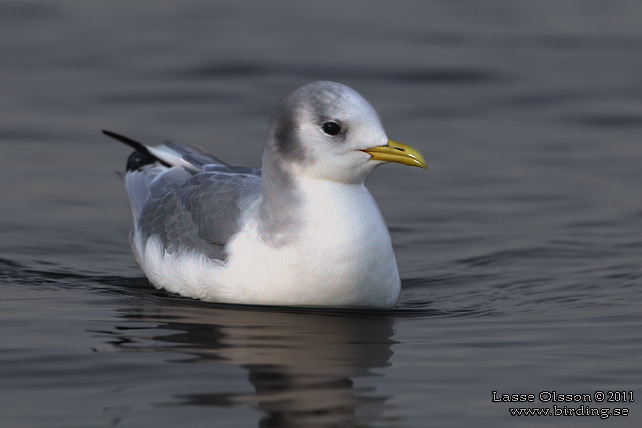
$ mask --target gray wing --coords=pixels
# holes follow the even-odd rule
[[[228,239],[238,231],[240,226],[241,208],[240,203],[250,198],[258,198],[261,194],[260,178],[255,175],[247,174],[212,172],[203,172],[192,176],[181,183],[171,180],[156,182],[151,187],[149,197],[142,210],[137,222],[139,231],[146,239],[153,235],[159,236],[165,250],[171,253],[183,248],[196,250],[212,258],[224,260],[224,246]]]
[[[152,154],[164,160],[169,159],[170,163],[175,164],[178,157],[188,164],[183,166],[191,167],[195,170],[202,170],[204,166],[210,164],[230,166],[230,165],[214,156],[195,146],[177,144],[170,141],[166,141],[161,145],[148,148]]]
[[[143,146],[146,151],[160,161],[127,172],[125,179],[135,226],[146,241],[151,235],[159,238],[165,250],[171,253],[183,248],[195,250],[215,259],[225,259],[224,246],[228,239],[239,230],[241,213],[240,204],[261,196],[261,169],[232,166],[197,148],[167,142],[162,145],[153,147]]]

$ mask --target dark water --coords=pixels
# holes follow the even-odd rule
[[[642,413],[642,4],[638,1],[521,1],[334,2],[169,2],[0,1],[0,169],[2,176],[0,216],[0,416],[3,427],[44,427],[377,426],[384,427],[641,426]],[[266,119],[277,100],[300,85],[316,79],[336,80],[354,87],[376,106],[391,137],[422,149],[432,169],[429,173],[393,165],[378,169],[367,181],[390,226],[404,287],[398,310],[373,312],[278,309],[225,306],[189,300],[153,290],[136,267],[128,247],[129,216],[122,184],[113,172],[123,168],[128,151],[99,135],[100,128],[112,129],[150,143],[169,139],[203,146],[231,163],[258,166]],[[492,392],[534,394],[536,400],[516,407],[629,408],[629,416],[510,417],[508,403],[492,403]],[[540,402],[541,391],[592,395],[599,391],[632,391],[635,402]]]

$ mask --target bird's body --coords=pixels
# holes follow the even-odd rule
[[[131,243],[138,264],[155,286],[190,297],[211,301],[248,304],[391,307],[396,304],[400,291],[400,280],[388,230],[376,203],[363,183],[368,173],[382,162],[393,161],[426,167],[420,153],[387,138],[372,107],[352,89],[336,83],[316,82],[299,89],[279,103],[270,122],[265,145],[262,170],[230,166],[201,150],[169,143],[154,147],[147,147],[112,133],[106,133],[135,147],[137,151],[130,157],[125,179],[134,221]]]

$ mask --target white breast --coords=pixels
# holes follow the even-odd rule
[[[388,230],[373,197],[363,185],[349,185],[326,181],[301,179],[298,184],[303,196],[301,216],[304,222],[293,240],[282,247],[274,248],[262,243],[255,229],[251,224],[228,244],[227,249],[231,254],[225,274],[225,284],[233,285],[235,300],[250,303],[316,305],[344,305],[395,306],[400,290],[400,281]]]

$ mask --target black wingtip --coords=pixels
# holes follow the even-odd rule
[[[127,172],[141,169],[143,166],[157,162],[167,167],[171,167],[171,165],[150,153],[147,147],[143,144],[130,138],[108,130],[102,130],[102,133],[107,136],[125,144],[133,148],[135,151],[128,159],[126,167]]]
[[[107,130],[102,130],[102,133],[107,136],[123,143],[131,147],[137,151],[149,154],[149,152],[145,146],[145,145],[139,142],[127,137],[111,131]]]

